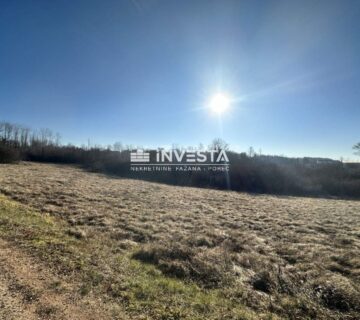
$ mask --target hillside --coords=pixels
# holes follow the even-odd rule
[[[0,278],[0,293],[12,290],[17,294],[5,304],[19,305],[20,310],[35,314],[45,319],[66,317],[67,308],[58,307],[76,300],[78,319],[89,318],[87,314],[93,308],[100,311],[102,319],[246,319],[302,319],[307,318],[330,319],[359,319],[360,312],[360,201],[354,201],[261,195],[173,186],[90,173],[71,166],[28,163],[0,165],[0,219],[1,257],[0,270],[10,270],[11,254],[20,265],[34,265],[49,274],[48,283],[43,279],[31,280],[31,270],[15,273],[15,280]],[[24,286],[27,293],[42,291],[24,304],[23,296]],[[16,312],[10,308],[9,312],[17,320]],[[97,319],[96,312],[90,312],[92,318]]]

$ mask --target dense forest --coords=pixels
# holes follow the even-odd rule
[[[134,148],[130,146],[125,147],[120,143],[105,147],[88,145],[79,147],[71,145],[61,145],[60,136],[47,129],[36,131],[14,124],[3,122],[0,125],[0,162],[32,161],[79,165],[88,170],[129,178],[135,178],[177,185],[212,188],[271,194],[352,198],[360,198],[360,163],[346,163],[329,159],[315,158],[290,158],[257,154],[251,149],[246,153],[238,153],[230,150],[224,141],[218,139],[213,141],[211,147],[226,148],[230,164],[228,172],[211,171],[165,172],[135,172],[130,170],[130,151]],[[360,145],[356,144],[353,148],[359,153]],[[156,150],[150,150],[151,156],[155,154]]]

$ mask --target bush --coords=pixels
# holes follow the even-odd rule
[[[0,144],[0,163],[8,163],[15,162],[21,160],[20,153],[17,149],[7,146],[1,143]]]

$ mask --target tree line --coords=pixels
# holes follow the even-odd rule
[[[0,162],[32,161],[79,165],[87,170],[129,178],[141,179],[176,185],[235,190],[240,191],[285,195],[318,196],[350,198],[360,198],[360,163],[346,163],[329,159],[313,158],[289,158],[281,156],[262,155],[251,147],[247,153],[230,151],[226,142],[220,139],[215,139],[209,147],[213,149],[219,148],[228,150],[227,154],[230,162],[230,170],[226,172],[211,171],[167,172],[135,172],[130,170],[130,151],[135,147],[117,142],[110,146],[91,145],[89,141],[87,145],[79,147],[72,145],[62,145],[60,135],[48,129],[32,130],[26,127],[6,122],[0,122]],[[354,146],[355,152],[360,155],[360,142]],[[207,150],[201,143],[195,150]],[[153,157],[157,150],[150,150],[151,156]]]

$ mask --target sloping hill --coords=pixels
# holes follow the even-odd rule
[[[39,235],[33,229],[27,239],[29,221],[21,222],[4,213],[12,227],[4,229],[2,238],[16,246],[25,247],[26,252],[47,263],[56,275],[76,275],[81,299],[102,299],[110,303],[106,310],[118,307],[132,318],[146,316],[156,319],[200,319],[267,318],[271,317],[302,319],[307,317],[323,319],[357,319],[360,314],[360,201],[350,201],[287,197],[261,196],[232,192],[170,186],[134,180],[120,179],[83,171],[74,167],[29,163],[22,163],[17,165],[0,165],[0,191],[8,197],[42,214],[35,214],[40,220],[50,216],[56,226],[56,240],[43,235],[49,226],[40,227]],[[18,223],[26,232],[17,232]]]

